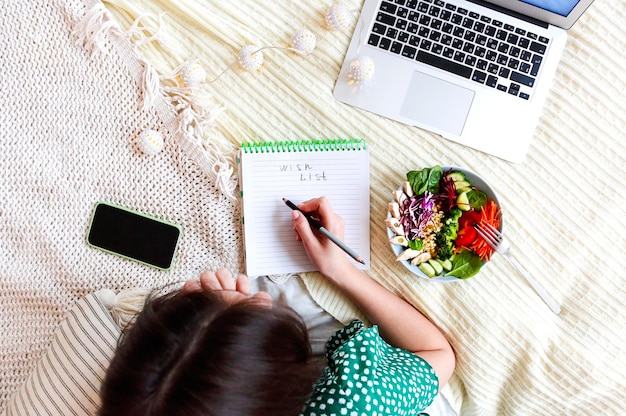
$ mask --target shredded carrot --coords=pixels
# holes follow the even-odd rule
[[[485,205],[480,212],[481,220],[499,229],[501,217],[499,207],[493,200],[489,200]],[[489,261],[494,251],[496,251],[481,237],[479,236],[468,248],[474,251],[483,261]]]

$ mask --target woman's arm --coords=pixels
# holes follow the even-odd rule
[[[292,211],[294,228],[303,244],[310,259],[326,277],[330,281],[355,302],[366,315],[370,321],[378,326],[382,337],[390,344],[413,352],[426,360],[436,371],[442,387],[448,380],[454,370],[455,358],[451,346],[439,329],[410,304],[383,287],[353,265],[342,250],[324,236],[312,230],[306,218],[297,211]],[[343,219],[334,212],[327,199],[323,197],[301,203],[299,208],[317,218],[332,233],[343,240],[344,234]]]

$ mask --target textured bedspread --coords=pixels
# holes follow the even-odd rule
[[[329,31],[323,17],[330,3],[310,1],[117,0],[105,3],[109,16],[99,2],[84,4],[78,0],[2,5],[0,16],[0,373],[0,409],[27,376],[58,322],[78,297],[100,288],[156,287],[194,277],[201,269],[223,266],[243,270],[234,156],[240,142],[357,137],[366,139],[370,148],[372,277],[405,297],[432,319],[449,337],[457,356],[457,372],[445,393],[463,415],[626,415],[626,213],[624,191],[626,156],[625,3],[617,0],[597,0],[571,30],[566,50],[526,160],[516,165],[418,130],[335,102],[332,91],[354,24],[346,31]],[[444,284],[415,278],[393,259],[383,222],[391,194],[408,170],[436,164],[463,166],[484,177],[498,193],[504,213],[504,229],[514,248],[514,255],[562,307],[561,315],[554,315],[515,270],[499,255],[477,276],[466,281]],[[173,271],[157,271],[87,248],[84,239],[92,207],[97,200],[111,200],[181,224],[186,231]],[[209,82],[193,94],[178,89],[176,70],[184,62],[197,62],[205,68]],[[166,138],[165,150],[156,156],[145,156],[134,147],[134,139],[146,128],[160,130]],[[244,72],[235,64],[237,51],[249,44],[266,47],[260,71]],[[293,33],[305,27],[317,36],[315,53],[304,57],[286,49]],[[313,283],[318,302],[339,314],[335,295]],[[362,2],[347,0],[349,7],[358,11]]]

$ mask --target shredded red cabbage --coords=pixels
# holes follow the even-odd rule
[[[435,201],[435,196],[427,190],[423,195],[419,196],[414,195],[405,199],[400,206],[400,213],[401,215],[400,222],[404,229],[406,238],[410,240],[414,240],[422,237],[422,232],[426,226],[430,223],[434,213]]]

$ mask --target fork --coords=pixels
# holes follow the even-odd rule
[[[480,223],[474,225],[474,227],[482,238],[498,253],[504,256],[522,275],[532,287],[535,291],[555,314],[559,314],[561,310],[559,306],[547,293],[512,256],[510,252],[511,247],[510,243],[506,240],[501,232],[496,228],[490,224],[482,220]]]

